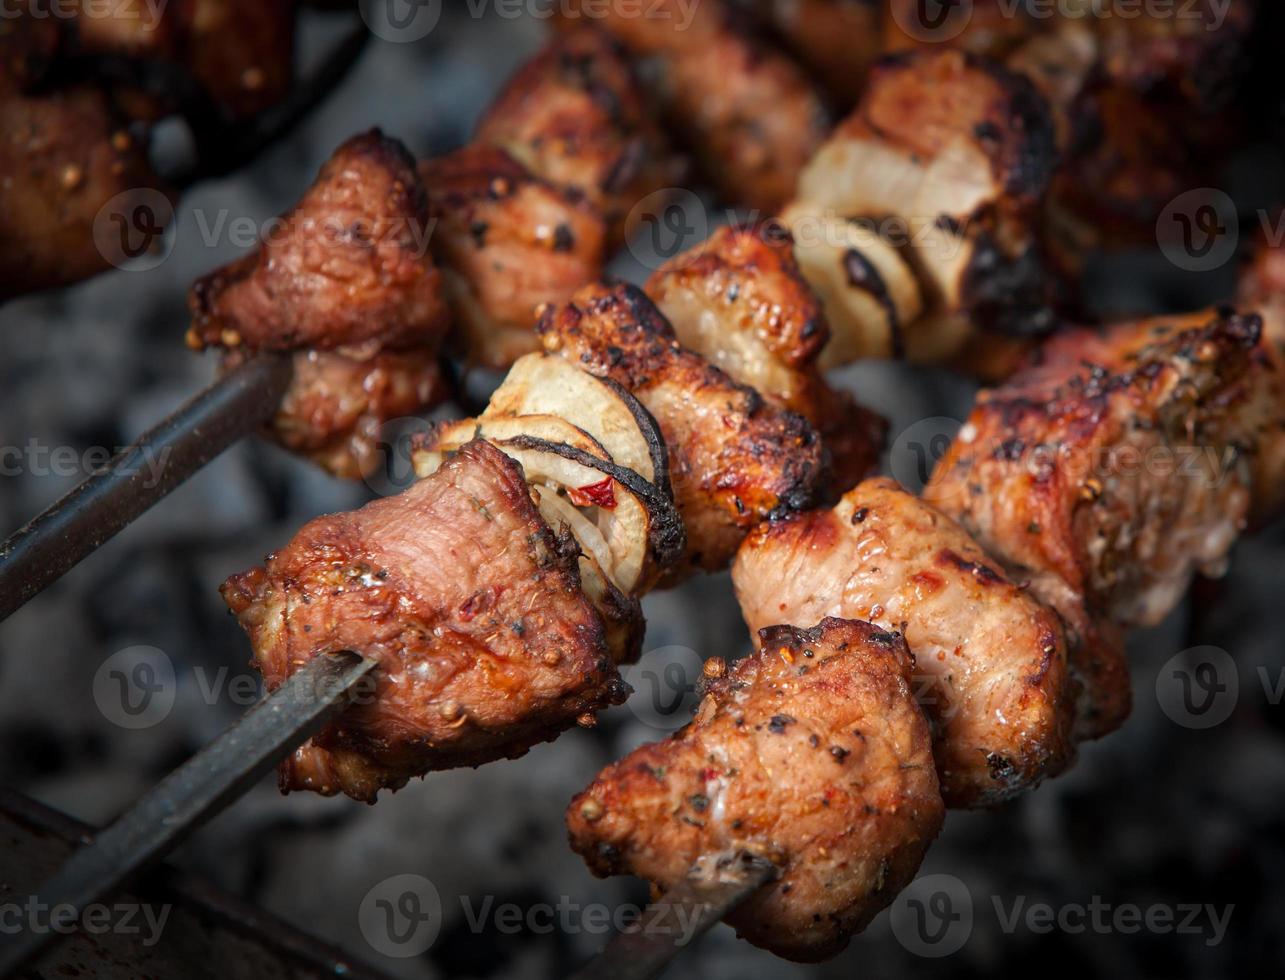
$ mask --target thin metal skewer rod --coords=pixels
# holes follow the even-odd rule
[[[289,382],[291,371],[289,356],[263,354],[229,372],[157,426],[0,545],[0,622],[106,542],[236,441],[262,425],[277,408]]]
[[[123,815],[67,860],[59,872],[38,889],[34,908],[57,909],[61,922],[78,921],[87,906],[104,897],[161,858],[198,827],[217,814],[358,695],[375,663],[350,651],[315,657],[270,696],[248,711],[238,722],[159,783]],[[12,976],[61,934],[51,928],[40,931],[29,930],[6,940],[0,950],[0,976]]]
[[[665,968],[695,940],[777,875],[776,867],[764,859],[742,853],[731,867],[722,870],[714,881],[692,878],[667,892],[662,901],[649,907],[635,928],[616,934],[606,947],[572,976],[570,980],[650,980],[661,975]]]

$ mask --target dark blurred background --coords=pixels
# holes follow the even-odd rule
[[[896,932],[885,913],[835,961],[812,968],[784,963],[717,929],[673,966],[671,977],[953,977],[1015,975],[1209,978],[1279,974],[1285,957],[1285,736],[1279,692],[1285,649],[1274,615],[1285,591],[1285,529],[1278,525],[1239,544],[1226,580],[1202,584],[1167,624],[1133,639],[1136,708],[1124,730],[1084,750],[1076,769],[1019,802],[992,812],[952,813],[923,870],[929,884],[901,901]],[[639,882],[594,880],[566,844],[562,808],[604,763],[678,726],[694,699],[685,689],[705,656],[737,657],[748,644],[726,575],[647,598],[648,654],[630,678],[638,690],[630,704],[607,713],[597,731],[576,730],[516,761],[431,775],[372,807],[303,793],[283,798],[267,780],[184,846],[175,861],[392,975],[410,978],[560,976],[590,955],[603,940],[582,913],[570,912],[571,930],[504,929],[490,913],[475,927],[468,912],[513,903],[523,909],[647,901]],[[258,562],[309,518],[370,499],[372,487],[340,483],[261,441],[241,443],[0,628],[0,782],[94,824],[108,822],[150,785],[234,720],[253,696],[248,643],[217,595],[224,577]],[[377,124],[424,156],[455,148],[510,71],[538,47],[545,26],[532,17],[474,16],[452,4],[433,33],[412,45],[374,39],[342,88],[292,135],[236,176],[200,185],[181,201],[169,257],[150,272],[114,272],[72,289],[13,302],[0,309],[0,446],[71,450],[122,446],[212,378],[215,364],[184,349],[185,292],[192,279],[238,254],[225,234],[212,245],[205,234],[220,214],[263,221],[288,207],[339,141]],[[842,372],[842,383],[890,418],[894,453],[905,450],[904,432],[925,420],[964,417],[973,386],[944,372],[867,363]],[[1138,311],[1194,307],[1229,294],[1231,270],[1200,277],[1176,271],[1157,255],[1137,254],[1096,263],[1088,293],[1099,308]],[[408,873],[429,879],[441,900],[440,932],[426,952],[387,956],[359,915],[363,899],[389,877]],[[1010,912],[1040,903],[1071,910],[1094,904],[1169,908],[1181,924],[1187,903],[1232,911],[1218,943],[1205,910],[1193,920],[1198,933],[1123,928],[1041,931],[1025,918],[1006,929]],[[111,657],[171,666],[170,708],[126,728],[94,683]],[[23,449],[26,465],[0,478],[0,532],[14,529],[76,483],[84,472]],[[1200,663],[1221,671],[1220,722],[1206,728],[1175,699],[1174,674]],[[937,946],[903,928],[943,890],[972,916]],[[1259,150],[1227,177],[1229,190],[1257,207],[1255,181],[1278,180],[1279,155]],[[302,51],[323,48],[333,32],[326,17],[303,23]],[[646,266],[626,255],[615,270],[637,280]]]

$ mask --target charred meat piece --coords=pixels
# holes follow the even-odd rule
[[[353,348],[374,343],[383,349],[420,348],[437,344],[447,324],[440,277],[428,253],[430,225],[427,198],[411,156],[400,143],[374,130],[348,140],[336,150],[297,205],[283,216],[260,250],[206,276],[195,284],[188,302],[194,317],[188,344],[197,349],[211,345],[254,350],[283,350]]]
[[[1068,682],[1066,645],[1059,617],[1005,577],[991,558],[954,521],[882,477],[861,483],[832,510],[814,511],[756,529],[742,545],[732,570],[737,597],[752,633],[769,623],[805,624],[826,616],[869,620],[879,626],[903,632],[916,661],[916,692],[934,725],[934,755],[945,801],[952,806],[983,806],[1003,801],[1062,771],[1074,757],[1070,734],[1075,709]]]
[[[166,215],[157,214],[151,200],[161,183],[149,165],[145,146],[113,109],[106,95],[91,87],[76,87],[38,95],[23,95],[0,81],[0,246],[0,299],[76,282],[110,268],[109,256],[123,261],[159,244]]]
[[[272,690],[310,658],[345,648],[379,660],[374,697],[355,705],[281,764],[282,790],[308,789],[373,802],[380,788],[400,789],[412,775],[521,755],[603,707],[623,700],[625,690],[608,657],[601,619],[581,590],[574,543],[553,533],[533,504],[520,466],[486,442],[465,445],[434,474],[394,497],[377,500],[356,511],[316,519],[262,566],[233,577],[223,586],[224,597],[250,636],[259,670]]]
[[[880,230],[894,231],[936,315],[961,320],[968,326],[1013,334],[1040,333],[1052,328],[1052,286],[1044,268],[1035,226],[1056,158],[1049,106],[1029,80],[981,58],[960,51],[907,52],[880,62],[856,110],[842,122],[802,172],[798,190],[799,206],[826,216],[872,219]]]
[[[502,149],[477,143],[420,165],[429,190],[433,220],[433,248],[444,269],[447,292],[469,360],[493,368],[503,368],[540,346],[533,330],[540,305],[565,301],[577,287],[598,277],[604,257],[605,226],[599,211],[578,195],[569,194],[536,177]]]
[[[645,745],[603,771],[566,811],[572,846],[597,875],[633,873],[666,890],[740,852],[756,853],[778,864],[780,877],[754,894],[726,920],[748,941],[793,960],[812,961],[833,956],[909,883],[941,825],[944,812],[933,767],[928,726],[910,691],[913,661],[901,637],[864,623],[827,619],[811,630],[771,626],[760,633],[761,649],[727,671],[720,661],[707,661],[709,681],[693,722],[667,741]]]
[[[600,209],[616,242],[628,233],[624,222],[635,204],[652,192],[677,185],[683,176],[682,162],[674,156],[641,93],[641,88],[621,47],[608,35],[590,27],[581,27],[556,36],[512,77],[479,123],[475,140],[500,146],[536,175],[563,190],[580,194]]]
[[[730,5],[721,0],[702,0],[697,4],[668,0],[653,1],[643,17],[613,4],[604,9],[596,3],[573,0],[563,10],[563,22],[572,26],[590,20],[613,34],[635,56],[644,60],[640,74],[651,82],[671,125],[726,200],[773,214],[792,196],[799,171],[823,140],[829,122],[820,96],[800,68],[789,59],[743,32]]]
[[[818,430],[831,457],[835,482],[841,493],[876,467],[887,427],[881,417],[858,405],[849,394],[831,388],[818,366],[818,358],[830,335],[821,305],[793,258],[793,242],[787,230],[775,223],[720,228],[705,242],[667,262],[651,276],[644,289],[673,327],[679,341],[726,372],[734,380],[752,387],[774,404],[801,414]]]
[[[667,585],[698,569],[712,571],[725,568],[748,529],[764,520],[806,508],[814,500],[816,484],[822,475],[823,451],[818,437],[803,417],[775,408],[753,389],[738,383],[677,340],[672,328],[642,291],[629,285],[594,285],[583,287],[565,304],[545,310],[538,328],[546,350],[561,355],[591,374],[611,379],[632,393],[657,421],[670,451],[669,468],[675,501],[687,530],[687,549],[684,562],[665,576]]]
[[[268,433],[285,447],[299,451],[340,476],[362,476],[380,462],[376,449],[382,423],[421,412],[442,401],[447,392],[438,364],[438,351],[449,322],[441,277],[429,253],[430,222],[426,196],[411,158],[401,144],[373,130],[341,144],[296,207],[281,218],[260,249],[196,281],[188,299],[193,318],[187,341],[193,348],[222,347],[228,367],[256,350],[295,351],[295,376]]]
[[[1068,625],[1073,663],[1090,702],[1100,704],[1098,729],[1109,732],[1121,715],[1110,707],[1125,671],[1114,628],[1156,624],[1172,609],[1197,571],[1220,574],[1228,551],[1245,522],[1250,496],[1241,456],[1254,442],[1246,420],[1258,374],[1259,317],[1220,312],[1162,318],[1061,334],[1047,342],[1029,365],[1000,387],[982,392],[968,421],[934,471],[924,497],[955,518],[1037,596],[1059,611]]]
[[[432,349],[379,352],[367,357],[354,357],[338,351],[301,351],[293,354],[293,374],[289,388],[268,428],[270,437],[285,448],[311,460],[339,477],[358,479],[377,471],[385,459],[380,455],[384,425],[392,420],[418,415],[445,401],[450,395],[449,385],[439,366],[439,354]],[[245,358],[245,351],[238,350],[228,353],[223,368],[230,370]]]

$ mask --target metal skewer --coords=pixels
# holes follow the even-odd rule
[[[777,875],[777,868],[767,860],[742,853],[729,868],[721,869],[717,879],[693,878],[670,890],[661,901],[650,906],[636,928],[616,934],[606,947],[572,976],[571,980],[649,980],[656,977],[695,940]],[[685,930],[678,934],[672,923],[687,923]]]
[[[259,355],[219,379],[172,415],[140,437],[138,441],[0,545],[0,622],[5,619],[243,436],[257,429],[277,408],[292,375],[289,356]]]
[[[38,907],[76,911],[59,913],[63,921],[79,920],[84,909],[163,857],[196,828],[218,813],[353,699],[376,663],[350,651],[315,657],[291,676],[277,691],[251,709],[238,722],[159,783],[120,818],[67,860],[60,871],[37,891]],[[49,929],[23,932],[0,947],[0,976],[12,976],[61,934]]]

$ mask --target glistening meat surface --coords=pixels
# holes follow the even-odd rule
[[[811,630],[775,626],[761,632],[761,649],[726,672],[720,661],[709,661],[705,674],[713,677],[693,722],[667,741],[645,745],[606,769],[567,809],[572,846],[598,875],[633,873],[667,891],[689,875],[743,850],[766,857],[780,867],[780,877],[757,892],[726,919],[746,939],[787,958],[808,961],[832,957],[909,883],[942,822],[943,810],[932,760],[928,726],[911,693],[912,659],[901,637],[864,623],[827,619]]]
[[[310,658],[346,648],[380,661],[374,697],[350,709],[281,764],[282,789],[309,789],[372,801],[381,787],[399,788],[414,774],[522,755],[534,743],[551,739],[590,712],[623,700],[625,689],[609,659],[601,619],[582,592],[571,539],[556,537],[536,511],[519,465],[490,445],[476,440],[445,462],[439,471],[397,496],[376,501],[358,510],[316,519],[262,566],[228,579],[222,594],[251,637],[257,666],[272,689]]]

